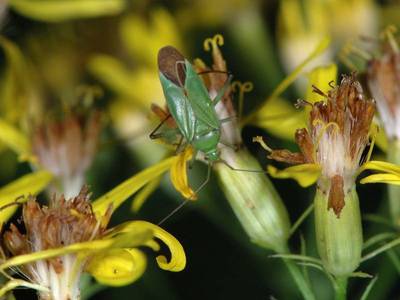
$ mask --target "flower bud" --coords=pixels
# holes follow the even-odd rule
[[[318,187],[314,201],[316,237],[317,243],[317,248],[324,267],[329,273],[335,276],[348,276],[357,268],[360,262],[363,239],[362,236],[362,229],[358,196],[354,186],[352,189],[345,194],[344,199],[345,205],[341,211],[339,218],[332,209],[327,209],[329,201],[329,193],[325,193]]]
[[[217,163],[214,167],[219,179],[221,187],[235,214],[246,232],[254,243],[277,252],[283,252],[286,247],[287,240],[289,236],[290,227],[290,223],[287,211],[280,197],[265,174],[259,173],[233,170],[222,163]],[[225,156],[231,159],[227,162],[232,166],[239,169],[257,170],[261,170],[259,163],[246,149],[242,149],[236,152],[231,149],[225,149]],[[231,152],[229,156],[227,152]]]

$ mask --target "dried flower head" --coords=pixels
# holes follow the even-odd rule
[[[367,76],[368,85],[372,95],[377,103],[377,107],[385,132],[390,140],[396,139],[396,140],[400,139],[400,53],[391,47],[386,46],[381,56],[370,61],[368,65]]]
[[[353,75],[349,76],[344,76],[339,86],[332,88],[326,96],[316,88],[315,92],[323,94],[326,100],[311,104],[310,120],[308,129],[304,128],[297,130],[295,135],[296,143],[300,146],[301,153],[293,153],[287,150],[272,150],[270,157],[275,160],[296,164],[310,163],[319,165],[321,169],[321,175],[317,186],[324,193],[329,193],[328,209],[332,208],[338,218],[345,204],[344,197],[350,190],[354,183],[355,177],[359,168],[362,155],[369,140],[369,130],[375,110],[374,101],[365,98],[360,84]]]
[[[89,199],[88,189],[84,186],[77,197],[67,200],[62,196],[58,199],[53,197],[48,207],[39,205],[34,197],[30,198],[23,208],[23,219],[26,231],[24,235],[13,223],[3,237],[5,246],[13,256],[31,253],[49,249],[64,247],[76,243],[85,242],[97,239],[105,233],[105,224],[100,223],[93,212]],[[79,299],[79,279],[85,265],[85,261],[81,261],[76,254],[67,254],[46,260],[41,260],[21,266],[19,271],[32,282],[48,288],[48,292],[40,292],[40,299]]]
[[[96,151],[99,133],[100,133],[100,114],[97,112],[93,112],[86,118],[79,117],[78,115],[70,114],[61,121],[55,121],[42,124],[35,129],[32,138],[32,149],[40,165],[54,174],[58,180],[60,185],[56,191],[62,192],[67,199],[78,194],[84,183],[84,176],[94,157]]]

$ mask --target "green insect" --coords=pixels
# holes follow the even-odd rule
[[[167,46],[159,50],[158,57],[159,76],[170,114],[167,118],[172,117],[176,123],[178,132],[182,137],[186,144],[191,144],[196,151],[203,152],[207,160],[211,162],[220,161],[220,157],[218,147],[221,137],[221,123],[231,118],[220,120],[217,115],[215,107],[221,100],[226,91],[229,86],[230,77],[224,86],[218,93],[214,99],[211,99],[207,90],[201,78],[196,72],[190,62],[183,57],[173,46]],[[154,134],[162,124],[153,131],[150,137],[155,139],[160,135]]]

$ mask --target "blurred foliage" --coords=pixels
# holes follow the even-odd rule
[[[309,96],[305,83],[312,67],[339,61],[339,73],[350,72],[338,59],[343,45],[362,36],[373,38],[388,24],[400,24],[400,5],[399,1],[339,0],[287,0],[275,1],[225,0],[219,1],[81,0],[46,1],[38,0],[11,0],[0,3],[1,47],[0,118],[9,122],[29,137],[32,122],[53,117],[82,98],[78,87],[90,85],[101,87],[104,93],[89,104],[104,112],[104,125],[99,150],[86,177],[95,199],[145,167],[157,162],[170,151],[147,137],[159,122],[150,111],[151,102],[163,105],[164,100],[158,78],[156,58],[159,47],[172,45],[181,50],[189,60],[199,57],[209,62],[202,47],[205,38],[221,32],[226,40],[222,50],[230,72],[240,81],[252,81],[255,90],[245,95],[244,116],[248,115],[263,103],[285,77],[306,58],[322,39],[328,36],[332,39],[331,47],[300,74],[300,79],[277,99],[285,110],[291,111],[296,99]],[[186,205],[163,223],[163,227],[180,241],[186,251],[187,268],[179,273],[161,272],[151,260],[143,277],[133,284],[120,288],[94,287],[83,294],[84,298],[99,299],[300,299],[300,295],[287,270],[279,259],[269,257],[270,253],[250,242],[212,176],[211,181],[198,195],[199,199]],[[137,213],[133,213],[127,200],[112,216],[111,225],[138,218],[157,224],[184,200],[171,186],[170,180],[166,178]],[[388,255],[381,255],[361,266],[361,271],[380,276],[367,299],[397,299],[400,295],[398,271]],[[288,209],[293,224],[312,201],[313,188],[301,189],[293,181],[272,180]],[[244,142],[264,166],[268,162],[262,150],[250,140],[257,135],[267,136],[270,147],[297,149],[284,129],[272,129],[269,133],[253,126],[246,126],[242,133]],[[388,211],[384,185],[359,186],[359,194],[363,215],[378,213],[387,219]],[[30,165],[19,162],[19,156],[0,143],[0,187],[30,172]],[[307,241],[306,248],[309,255],[317,256],[315,242],[313,218],[309,217],[299,228],[299,234],[289,240],[295,252],[300,252],[300,237]],[[309,275],[319,299],[332,299],[333,293],[329,281],[319,270],[310,269]],[[196,161],[188,173],[191,186],[199,186],[206,176],[206,167]],[[370,279],[351,279],[349,287],[349,299],[359,299]],[[364,224],[365,239],[387,229],[386,225],[371,222],[366,218]],[[34,299],[34,292],[27,290],[15,290],[16,299]],[[81,2],[77,8],[72,2]],[[375,156],[383,155],[377,150]]]

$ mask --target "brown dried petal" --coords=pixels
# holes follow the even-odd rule
[[[304,157],[306,163],[314,163],[314,146],[311,137],[308,132],[307,129],[303,128],[304,129],[298,129],[296,132],[295,136],[295,140],[299,147]]]
[[[273,150],[268,157],[269,158],[277,161],[284,162],[291,164],[301,164],[306,163],[306,159],[302,153],[294,153],[288,150],[284,149],[279,149],[281,150]]]
[[[331,178],[331,184],[329,192],[328,205],[328,210],[332,208],[337,217],[339,218],[342,210],[345,205],[344,196],[344,184],[343,177],[339,175],[335,175],[335,176]]]

